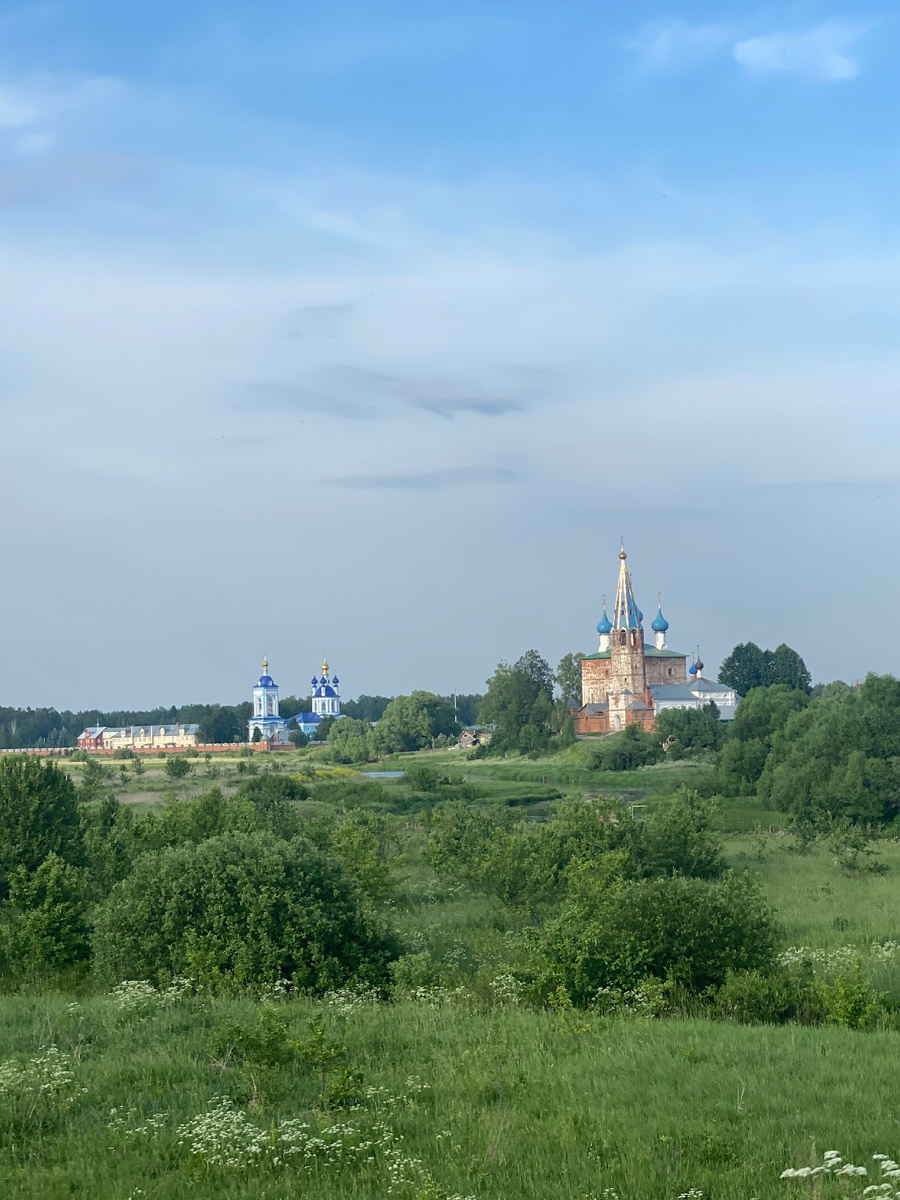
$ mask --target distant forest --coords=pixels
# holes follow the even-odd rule
[[[246,701],[234,705],[192,704],[134,711],[124,710],[104,712],[97,710],[72,711],[49,708],[24,708],[0,707],[0,749],[22,748],[73,747],[79,734],[88,726],[97,725],[113,726],[182,723],[198,723],[201,742],[219,743],[245,739],[252,704]],[[392,697],[361,695],[358,700],[342,700],[342,715],[372,723],[380,719]],[[475,724],[480,695],[455,696],[459,723],[463,725]],[[311,697],[286,696],[280,701],[280,713],[288,720],[301,711],[311,711]],[[443,697],[453,704],[454,696]]]

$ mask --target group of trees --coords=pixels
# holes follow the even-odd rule
[[[771,967],[775,935],[773,916],[752,879],[727,876],[717,841],[708,828],[708,807],[693,793],[683,790],[669,809],[641,822],[584,801],[570,800],[557,805],[546,825],[536,826],[506,813],[491,815],[460,804],[443,805],[433,812],[427,853],[432,866],[446,877],[467,879],[473,886],[545,919],[527,932],[526,943],[531,954],[521,969],[536,999],[552,999],[562,993],[569,1004],[591,1004],[601,989],[631,990],[648,979],[677,983],[693,993],[723,984],[730,973]]]
[[[781,644],[774,651],[762,649],[752,642],[738,644],[721,664],[718,675],[719,681],[735,689],[740,696],[745,696],[754,688],[780,685],[809,694],[811,690],[811,676],[803,660],[798,653],[785,644]]]
[[[124,978],[146,978],[163,984],[175,974],[189,975],[213,991],[256,987],[285,978],[316,992],[355,980],[371,984],[383,981],[397,946],[371,910],[371,900],[384,892],[383,829],[362,813],[304,824],[296,804],[309,794],[302,782],[271,774],[249,779],[231,798],[214,789],[192,802],[171,801],[142,817],[112,798],[82,805],[70,778],[58,765],[27,756],[0,756],[0,973],[12,977],[91,967],[98,979],[112,984]]]
[[[342,715],[340,719],[330,723],[325,731],[330,758],[338,762],[362,762],[392,753],[413,751],[438,745],[446,745],[459,736],[462,728],[451,700],[430,692],[415,691],[409,695],[395,697],[387,705],[374,727],[366,721]]]

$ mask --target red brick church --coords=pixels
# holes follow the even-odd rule
[[[651,627],[655,636],[653,646],[645,645],[642,614],[635,600],[631,576],[626,564],[627,556],[623,545],[619,554],[620,564],[613,618],[608,617],[604,598],[603,616],[597,626],[600,642],[598,651],[581,659],[582,707],[573,712],[576,732],[581,734],[613,732],[636,722],[651,728],[658,712],[666,707],[700,707],[714,700],[723,719],[732,718],[738,698],[734,690],[702,677],[703,664],[698,659],[687,668],[687,655],[667,648],[666,633],[669,627],[660,607]]]

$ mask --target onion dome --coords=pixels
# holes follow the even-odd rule
[[[652,630],[657,633],[664,633],[669,629],[669,624],[663,616],[660,605],[658,612],[651,625]]]
[[[263,672],[257,683],[257,687],[275,687],[274,681],[268,673],[268,669],[269,665],[267,657],[264,657],[262,664]]]
[[[314,675],[312,678],[311,683],[313,688],[317,687],[319,682],[317,677]]]
[[[702,671],[704,667],[704,664],[700,658],[698,657],[695,664],[694,664],[698,673]]]
[[[612,632],[613,626],[607,614],[605,605],[604,603],[603,613],[601,618],[596,627],[598,633],[603,636],[608,635]]]
[[[337,676],[335,674],[332,679],[332,683],[335,687],[339,684],[339,680]]]
[[[689,673],[692,677],[696,677],[698,673],[698,667],[693,661],[689,669]]]

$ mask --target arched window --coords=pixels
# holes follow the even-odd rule
[[[623,630],[620,634],[620,645],[625,646],[627,642],[626,632]]]

